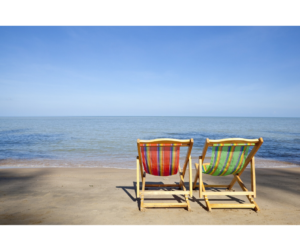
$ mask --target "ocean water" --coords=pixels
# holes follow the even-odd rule
[[[182,139],[194,138],[194,146],[192,152],[193,160],[200,155],[206,138],[214,139],[231,138],[256,138],[263,137],[264,143],[256,155],[260,162],[260,167],[270,166],[295,166],[300,165],[300,118],[248,118],[226,117],[0,117],[0,167],[98,167],[135,168],[135,158],[137,154],[137,139],[173,138]],[[273,164],[277,161],[282,161],[286,164]],[[181,151],[184,157],[185,151]]]

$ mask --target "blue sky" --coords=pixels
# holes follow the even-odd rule
[[[147,26],[129,27],[42,27],[1,27],[0,28],[0,116],[157,116],[251,116],[274,117],[300,117],[300,27],[203,27],[199,26],[185,27],[151,27]]]

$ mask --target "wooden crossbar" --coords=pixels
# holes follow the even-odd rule
[[[206,187],[221,187],[226,188],[230,185],[203,185]],[[195,187],[199,187],[199,185],[195,185]]]
[[[163,208],[168,207],[188,207],[188,204],[186,203],[144,203],[144,205],[142,206],[147,207],[165,207]]]
[[[254,192],[232,192],[230,191],[226,192],[222,192],[216,191],[218,192],[202,192],[203,195],[212,195],[216,196],[223,195],[230,195],[235,196],[242,195],[246,196],[244,195],[254,195]]]
[[[144,186],[149,187],[180,187],[180,184],[147,184]]]
[[[210,204],[210,207],[213,208],[255,208],[255,205],[253,204],[231,204],[227,203],[229,204]]]
[[[160,138],[162,139],[146,140],[139,140],[138,138],[138,143],[145,144],[173,144],[180,143],[181,145],[181,147],[189,147],[191,143],[191,140],[182,140],[166,138]]]
[[[221,187],[226,188],[229,186],[227,185],[203,185],[206,187]]]
[[[190,192],[188,191],[184,191],[180,190],[182,191],[142,191],[141,190],[140,195],[174,195],[172,194],[177,195],[189,195]]]
[[[230,143],[259,143],[260,140],[258,139],[251,139],[235,138],[226,138],[228,139],[215,140],[211,140],[211,138],[208,142],[208,145],[211,146],[213,146],[213,144]]]

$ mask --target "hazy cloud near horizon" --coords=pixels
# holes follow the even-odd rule
[[[300,100],[298,96],[300,92],[300,27],[161,27],[110,27],[0,27],[0,116],[156,116],[235,116],[300,117]]]

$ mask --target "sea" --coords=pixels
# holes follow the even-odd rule
[[[0,168],[50,167],[55,168],[69,167],[94,168],[100,167],[105,168],[125,168],[132,169],[136,168],[135,162],[137,154],[137,139],[173,138],[178,139],[194,139],[194,145],[192,151],[193,163],[201,154],[206,138],[212,139],[239,138],[256,139],[262,136],[264,143],[256,154],[257,168],[280,167],[300,167],[300,118],[223,117],[176,117],[162,116],[136,117],[118,116],[114,117],[104,116],[96,116],[94,117],[0,117]],[[185,150],[181,150],[181,160],[185,155]]]

